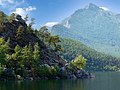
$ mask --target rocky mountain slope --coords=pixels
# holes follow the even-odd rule
[[[106,52],[104,53],[109,54],[120,57],[119,56],[120,50],[120,15],[112,12],[110,11],[103,10],[103,9],[91,3],[90,3],[88,7],[81,9],[78,10],[70,16],[57,25],[53,26],[51,30],[52,34],[54,35],[58,35],[65,38],[69,38],[73,39],[78,40],[96,50],[102,52]]]
[[[34,33],[30,32],[27,31],[27,25],[23,19],[22,18],[18,18],[20,19],[14,20],[11,22],[5,22],[2,30],[0,30],[0,38],[4,38],[5,40],[10,39],[10,41],[11,53],[12,51],[15,52],[11,49],[15,49],[14,48],[17,44],[21,47],[23,47],[30,44],[28,43],[31,43],[33,45],[38,42],[40,47],[40,57],[41,63],[42,63],[46,64],[45,63],[50,65],[55,64],[61,66],[62,66],[66,63],[59,55],[54,52],[53,51],[53,50],[48,48],[44,43],[45,42],[43,42],[39,39],[38,38]],[[23,30],[19,31],[20,36],[19,34],[20,39],[16,37],[18,33],[18,29],[20,25],[22,29]],[[2,11],[1,13],[3,13]]]

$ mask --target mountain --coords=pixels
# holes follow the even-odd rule
[[[86,7],[78,10],[70,16],[65,19],[60,23],[52,27],[51,32],[54,35],[59,35],[61,37],[66,38],[70,38],[75,40],[79,40],[80,41],[86,45],[96,50],[96,51],[103,52],[107,54],[108,54],[119,57],[120,49],[120,15],[112,12],[110,11],[104,10],[101,8],[91,3]]]
[[[98,52],[95,50],[89,47],[88,47],[80,42],[75,40],[62,38],[60,43],[62,46],[63,48],[64,46],[64,51],[59,54],[64,58],[69,62],[69,61],[74,60],[74,58],[78,56],[78,55],[82,55],[83,56],[87,59],[86,70],[91,71],[115,71],[119,70],[120,66],[120,58],[113,57],[113,56]]]

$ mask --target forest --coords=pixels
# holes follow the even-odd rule
[[[81,43],[81,42],[70,39],[64,39],[66,38],[62,39],[61,40],[60,44],[61,44],[63,48],[64,46],[64,51],[59,54],[66,59],[68,61],[69,61],[73,60],[76,56],[81,55],[87,59],[86,69],[92,71],[118,71],[120,68],[120,58],[114,57],[113,56],[98,52],[95,50]]]
[[[85,68],[87,60],[81,55],[80,55],[71,61],[72,62],[67,63],[67,61],[58,54],[64,50],[63,47],[59,44],[61,41],[58,35],[54,36],[53,36],[49,33],[47,28],[46,27],[46,26],[41,27],[40,30],[33,30],[35,29],[31,27],[34,23],[34,18],[32,18],[30,23],[27,26],[26,21],[27,21],[29,17],[26,15],[26,16],[23,20],[20,15],[12,14],[9,16],[8,16],[2,12],[0,12],[0,80],[19,79],[17,80],[29,79],[27,80],[44,79],[51,79],[70,78],[68,79],[75,78],[87,78],[91,76],[90,73],[87,72],[83,70]],[[81,73],[80,75],[78,74]]]

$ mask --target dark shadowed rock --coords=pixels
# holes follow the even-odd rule
[[[16,18],[18,20],[14,20],[12,23],[8,22],[4,23],[4,27],[3,29],[4,31],[0,33],[0,37],[5,38],[3,39],[8,40],[10,37],[10,41],[11,53],[15,51],[12,51],[17,44],[22,47],[23,47],[29,44],[30,43],[31,43],[33,47],[37,42],[39,44],[40,48],[40,63],[45,64],[45,63],[49,65],[53,65],[53,64],[57,65],[62,66],[67,62],[63,61],[65,60],[63,59],[51,49],[47,49],[49,48],[44,44],[45,43],[41,41],[35,34],[31,33],[30,34],[27,30],[27,25],[23,19],[22,20],[21,16],[17,15]],[[21,36],[22,40],[17,40],[16,36],[17,32],[19,26],[22,26],[23,31]]]

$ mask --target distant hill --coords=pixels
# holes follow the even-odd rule
[[[61,44],[64,48],[64,50],[65,51],[61,52],[61,56],[62,56],[68,61],[69,61],[73,60],[76,56],[80,55],[84,56],[87,60],[87,62],[86,69],[89,70],[96,71],[100,71],[115,70],[119,70],[120,66],[120,58],[113,57],[113,56],[98,52],[96,50],[92,49],[91,48],[86,46],[87,45],[82,44],[81,42],[70,39],[61,39]]]
[[[119,57],[120,57],[119,52],[120,54],[120,15],[112,12],[110,11],[103,10],[103,9],[91,3],[88,6],[82,9],[77,10],[77,11],[67,18],[60,23],[52,27],[51,32],[54,35],[58,35],[64,38],[70,38],[75,40],[79,40],[80,41],[86,45],[100,52],[104,52],[104,53]]]

